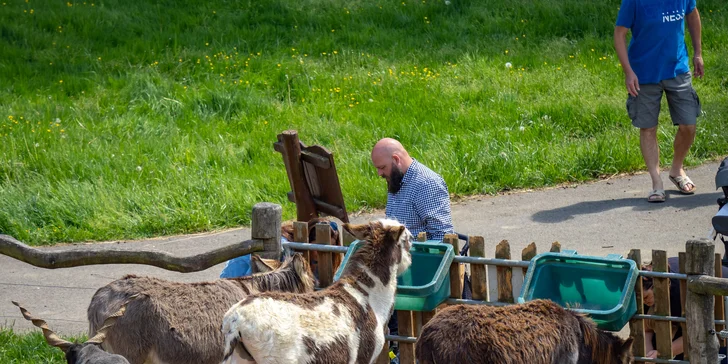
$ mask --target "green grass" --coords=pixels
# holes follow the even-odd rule
[[[87,240],[123,239],[199,231],[249,224],[251,205],[263,201],[281,203],[287,219],[294,217],[294,207],[285,197],[289,188],[281,156],[271,148],[278,132],[296,128],[305,144],[322,144],[334,152],[348,211],[380,207],[386,202],[385,186],[369,162],[370,148],[379,137],[400,138],[412,155],[443,175],[452,193],[466,195],[587,180],[614,173],[644,169],[636,130],[631,126],[625,108],[626,91],[612,44],[612,32],[620,0],[588,0],[438,1],[328,1],[324,0],[218,1],[97,1],[77,2],[0,0],[0,231],[34,245]],[[728,105],[728,6],[724,0],[701,0],[706,78],[694,82],[704,106],[696,141],[687,162],[691,166],[726,152]],[[670,163],[673,132],[664,104],[659,137],[663,163]]]
[[[38,363],[51,364],[55,363],[60,364],[66,363],[65,357],[63,353],[60,349],[49,346],[46,342],[42,334],[39,330],[31,333],[21,334],[16,334],[10,328],[4,327],[0,327],[0,363],[7,364],[36,364]],[[74,342],[83,342],[86,337],[76,338],[62,337],[65,339]]]

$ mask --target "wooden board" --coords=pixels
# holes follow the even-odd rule
[[[471,274],[471,283],[473,300],[488,300],[488,295],[487,279],[486,270],[486,266],[481,264],[473,264],[470,266]],[[485,244],[483,236],[473,236],[469,238],[470,250],[470,256],[475,257],[485,257]]]
[[[295,203],[297,208],[297,221],[308,221],[312,218],[321,215],[333,216],[344,222],[349,222],[333,155],[329,150],[322,146],[315,145],[308,147],[300,141],[296,130],[286,130],[277,136],[278,140],[274,145],[274,150],[282,154],[289,181],[292,191],[288,193],[289,200]]]
[[[629,323],[630,327],[630,337],[634,338],[634,344],[633,342],[632,352],[634,356],[644,357],[646,353],[645,343],[644,320],[642,319],[631,319]],[[643,293],[642,277],[639,277],[635,287],[635,292],[637,308],[637,314],[644,314],[643,301]],[[628,253],[628,259],[635,261],[637,267],[641,267],[641,251],[638,249],[633,249]]]
[[[498,301],[501,302],[514,303],[514,298],[512,284],[512,267],[497,266],[498,297]],[[511,260],[510,246],[507,240],[503,240],[497,245],[495,257],[498,259],[504,259]]]
[[[672,359],[672,338],[673,334],[671,322],[654,320],[654,328],[656,339],[656,348],[659,353],[658,358],[663,359]],[[653,288],[655,304],[655,314],[662,316],[670,316],[670,293],[669,291],[670,283],[668,278],[653,278]],[[667,254],[666,251],[660,250],[652,250],[652,268],[654,272],[668,272]]]

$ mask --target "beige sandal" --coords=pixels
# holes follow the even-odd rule
[[[665,202],[666,200],[666,195],[664,190],[662,190],[657,189],[651,191],[648,196],[647,201],[652,203],[656,203]]]
[[[680,193],[690,195],[695,193],[696,187],[692,180],[687,176],[676,176],[678,177],[669,176],[670,181],[678,188]],[[686,190],[686,188],[689,184],[692,187]]]

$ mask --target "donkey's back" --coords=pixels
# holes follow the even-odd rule
[[[202,283],[177,283],[149,277],[138,277],[130,275],[101,288],[94,296],[88,309],[91,336],[100,326],[102,318],[118,309],[118,306],[134,293],[146,293],[145,297],[129,304],[126,315],[117,321],[114,330],[109,332],[103,346],[108,351],[122,354],[129,359],[130,363],[159,362],[161,357],[176,363],[218,363],[222,358],[222,347],[223,337],[219,330],[218,324],[229,307],[233,305],[249,292],[227,280],[219,280]]]
[[[416,355],[420,364],[439,363],[496,363],[511,364],[522,363],[545,364],[583,364],[592,363],[625,364],[631,361],[631,338],[626,342],[610,333],[598,330],[590,320],[574,312],[569,311],[550,301],[536,300],[524,304],[495,307],[480,305],[458,305],[449,307],[441,311],[424,326],[416,346]]]

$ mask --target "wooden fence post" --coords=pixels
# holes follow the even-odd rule
[[[714,261],[715,257],[715,247],[712,241],[705,239],[699,240],[689,240],[686,244],[686,269],[688,276],[688,290],[686,294],[686,310],[687,328],[690,339],[690,363],[717,363],[719,346],[714,327],[714,306],[715,296],[711,294],[694,292],[689,282],[701,275],[713,276],[715,269]]]
[[[529,261],[533,259],[537,254],[537,248],[535,242],[532,242],[532,243],[522,250],[522,260],[525,261]],[[528,267],[523,267],[522,269],[524,278],[524,280],[527,273]]]
[[[724,309],[724,304],[723,297],[716,295],[715,298],[715,303],[714,312],[715,320],[725,320]],[[722,278],[722,266],[721,257],[719,253],[715,253],[715,277]],[[726,327],[723,325],[716,325],[716,331],[721,331]],[[723,347],[727,344],[725,340],[719,340],[719,346]]]
[[[458,298],[458,299],[462,297],[463,287],[464,271],[463,266],[459,263],[453,262],[450,267],[450,284],[451,288],[450,297],[453,298]],[[456,257],[459,253],[458,246],[458,234],[445,234],[444,239],[444,243],[451,245],[453,247]]]
[[[501,302],[514,303],[512,284],[512,267],[506,267],[498,266],[497,269],[498,297],[498,301]],[[511,259],[510,246],[507,240],[503,240],[497,245],[496,249],[495,258],[509,260]]]
[[[399,335],[407,337],[415,336],[412,311],[397,311],[397,315]],[[399,362],[402,364],[415,364],[415,344],[409,343],[399,342]]]
[[[412,316],[415,335],[419,336],[421,332],[422,326],[434,316],[435,310],[429,312],[425,312],[413,311]],[[417,237],[417,242],[427,242],[427,236],[426,232],[420,232]]]
[[[646,353],[646,350],[644,338],[645,334],[644,329],[644,320],[640,319],[631,319],[629,323],[630,327],[630,335],[634,340],[632,351],[634,356],[644,357]],[[644,314],[643,297],[643,292],[642,277],[639,277],[635,287],[635,291],[637,310],[636,314]],[[628,258],[634,261],[639,269],[641,269],[642,262],[641,261],[641,251],[638,249],[633,249],[628,253]]]
[[[687,333],[687,326],[685,322],[681,323],[681,327],[683,335],[683,354],[684,360],[689,360],[690,344],[690,337]],[[681,307],[682,317],[686,317],[686,304],[687,284],[686,280],[681,279],[680,282]],[[686,274],[686,252],[679,252],[679,273]]]
[[[282,251],[281,240],[281,230],[282,210],[281,205],[265,202],[255,204],[252,210],[251,227],[251,237],[254,239],[259,239],[264,241],[264,251],[258,255],[262,258],[280,260]]]
[[[656,349],[659,353],[658,359],[672,359],[672,340],[673,334],[671,322],[667,321],[654,320],[654,334],[656,338]],[[670,299],[670,283],[669,278],[661,278],[655,277],[653,280],[653,290],[655,306],[654,314],[660,316],[671,316]],[[668,272],[667,254],[665,250],[652,250],[652,270],[655,272]]]
[[[329,287],[333,282],[334,273],[333,270],[333,257],[331,252],[324,252],[322,251],[318,253],[318,268],[320,287]],[[316,238],[316,244],[323,245],[331,245],[331,226],[325,222],[315,224]]]
[[[437,312],[437,307],[431,311],[425,312],[413,312],[415,317],[415,321],[418,326],[415,331],[418,336],[421,334],[422,327],[428,322],[435,316]],[[419,232],[417,239],[420,242],[426,242],[427,238],[426,232]],[[443,284],[449,284],[449,282],[443,282]]]
[[[473,264],[471,267],[471,279],[473,299],[487,301],[488,299],[488,292],[486,270],[486,266],[481,264]],[[473,236],[469,238],[470,248],[470,255],[473,257],[485,257],[485,244],[483,236]]]
[[[300,221],[294,221],[293,224],[294,231],[293,236],[294,242],[305,243],[309,243],[308,238],[309,238],[308,229],[308,223]],[[313,269],[313,265],[311,259],[311,252],[307,250],[302,252],[306,260]]]

